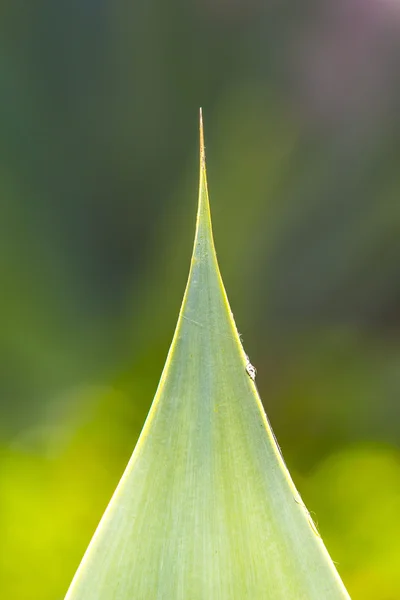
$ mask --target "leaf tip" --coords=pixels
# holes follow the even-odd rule
[[[201,168],[205,168],[205,152],[204,137],[203,118],[202,109],[200,106],[199,113],[199,121],[200,143],[200,162]]]

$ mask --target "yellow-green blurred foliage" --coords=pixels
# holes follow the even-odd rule
[[[319,2],[208,1],[204,3],[89,1],[23,3],[6,0],[0,6],[0,438],[0,597],[15,600],[59,600],[63,595],[133,449],[153,397],[173,333],[187,275],[193,235],[197,192],[197,115],[200,104],[204,109],[210,192],[219,262],[244,345],[258,371],[257,383],[286,460],[299,489],[354,600],[398,600],[400,596],[399,562],[400,458],[399,454],[400,382],[400,160],[398,59],[400,54],[400,10],[397,2],[326,0]]]

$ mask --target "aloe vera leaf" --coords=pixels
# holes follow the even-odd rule
[[[335,600],[349,597],[317,531],[290,477],[265,414],[254,380],[254,375],[238,334],[218,267],[213,238],[207,184],[202,119],[200,119],[200,185],[195,239],[188,281],[174,337],[153,403],[132,457],[80,565],[67,594],[66,600]]]

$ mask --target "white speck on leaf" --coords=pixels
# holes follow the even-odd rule
[[[254,381],[255,381],[256,375],[256,369],[251,363],[248,356],[246,354],[246,371],[250,378]]]

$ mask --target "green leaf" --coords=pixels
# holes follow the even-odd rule
[[[219,270],[213,241],[207,185],[202,124],[200,120],[200,190],[195,240],[188,282],[174,337],[155,398],[134,453],[93,538],[71,585],[65,600],[265,600],[321,600],[349,598],[307,510],[299,497],[284,463],[263,409],[232,315]]]

